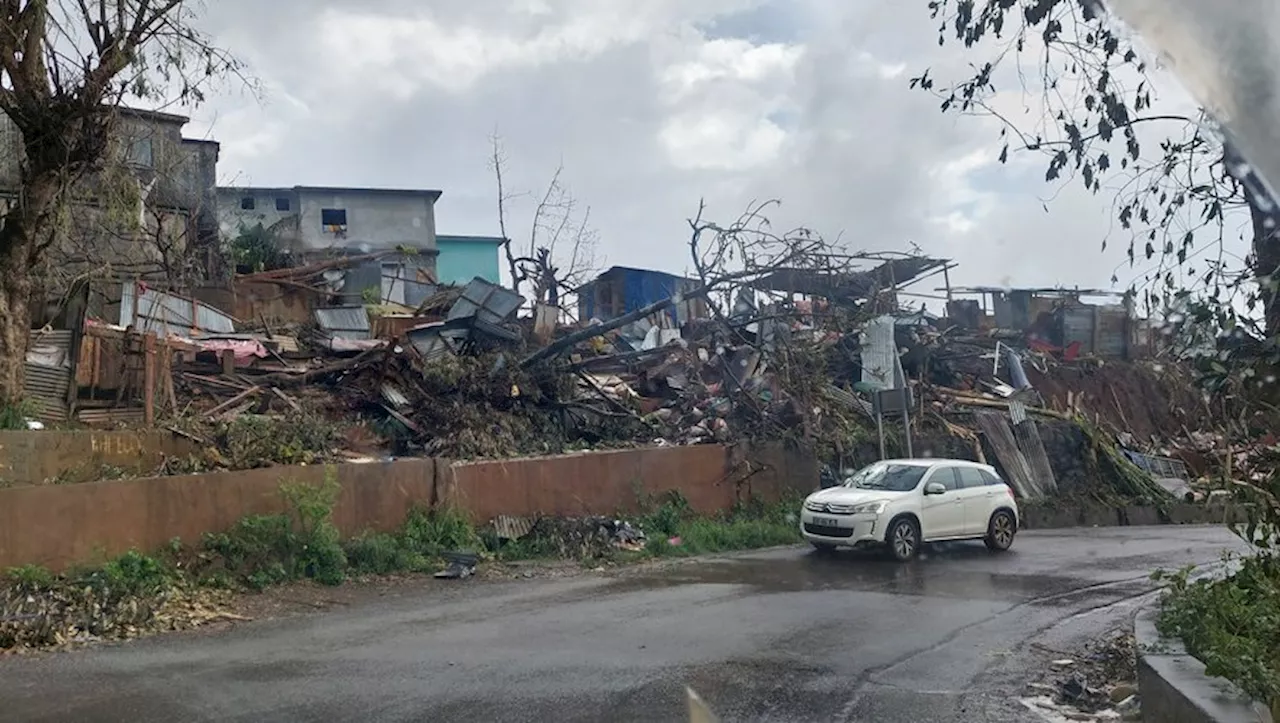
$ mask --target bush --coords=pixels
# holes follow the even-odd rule
[[[332,509],[341,488],[332,471],[327,470],[324,483],[318,486],[284,483],[280,487],[291,511],[285,514],[252,516],[241,519],[229,532],[205,535],[204,548],[214,556],[213,562],[243,584],[259,590],[271,585],[302,578],[309,578],[328,585],[341,584],[345,579],[348,562],[338,532],[332,521]],[[215,571],[210,577],[219,577]]]
[[[648,535],[645,552],[654,556],[702,554],[752,549],[797,543],[801,541],[796,514],[800,501],[789,499],[771,504],[754,497],[744,502],[740,500],[728,514],[715,518],[699,517],[693,514],[686,499],[673,493],[660,507],[646,518],[645,529]],[[677,537],[679,544],[672,544]]]
[[[1190,580],[1190,567],[1174,573],[1156,573],[1155,578],[1168,583],[1156,626],[1162,634],[1181,639],[1188,652],[1204,663],[1208,674],[1229,679],[1253,698],[1274,707],[1280,703],[1280,560],[1270,554],[1239,559],[1237,572],[1225,578]]]

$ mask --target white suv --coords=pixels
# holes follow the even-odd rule
[[[969,461],[945,459],[905,459],[879,461],[856,472],[840,485],[816,492],[805,499],[800,517],[801,534],[820,552],[842,547],[859,547],[884,544],[894,558],[903,562],[915,556],[923,542],[983,539],[990,550],[1003,552],[1011,546],[1020,521],[1014,492],[990,466]]]

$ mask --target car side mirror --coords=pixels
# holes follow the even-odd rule
[[[946,488],[942,483],[934,482],[926,483],[924,490],[924,495],[942,495],[946,493]]]

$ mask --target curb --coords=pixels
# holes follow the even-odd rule
[[[1257,723],[1271,720],[1270,715],[1226,680],[1206,675],[1204,664],[1186,652],[1180,641],[1163,638],[1154,626],[1157,614],[1155,607],[1147,607],[1135,618],[1134,628],[1138,683],[1143,719],[1163,723]]]
[[[1020,526],[1024,529],[1055,529],[1079,527],[1151,526],[1170,524],[1227,524],[1247,522],[1247,510],[1240,506],[1215,505],[1211,506],[1186,503],[1173,503],[1161,506],[1139,506],[1113,507],[1098,505],[1068,505],[1057,507],[1022,506],[1020,510]]]

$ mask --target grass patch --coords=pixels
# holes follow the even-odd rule
[[[687,501],[677,493],[670,493],[657,508],[641,521],[647,537],[644,553],[654,557],[685,556],[753,549],[797,543],[803,541],[798,526],[799,497],[768,505],[756,499],[736,506],[727,513],[711,517],[700,516],[693,513]]]

